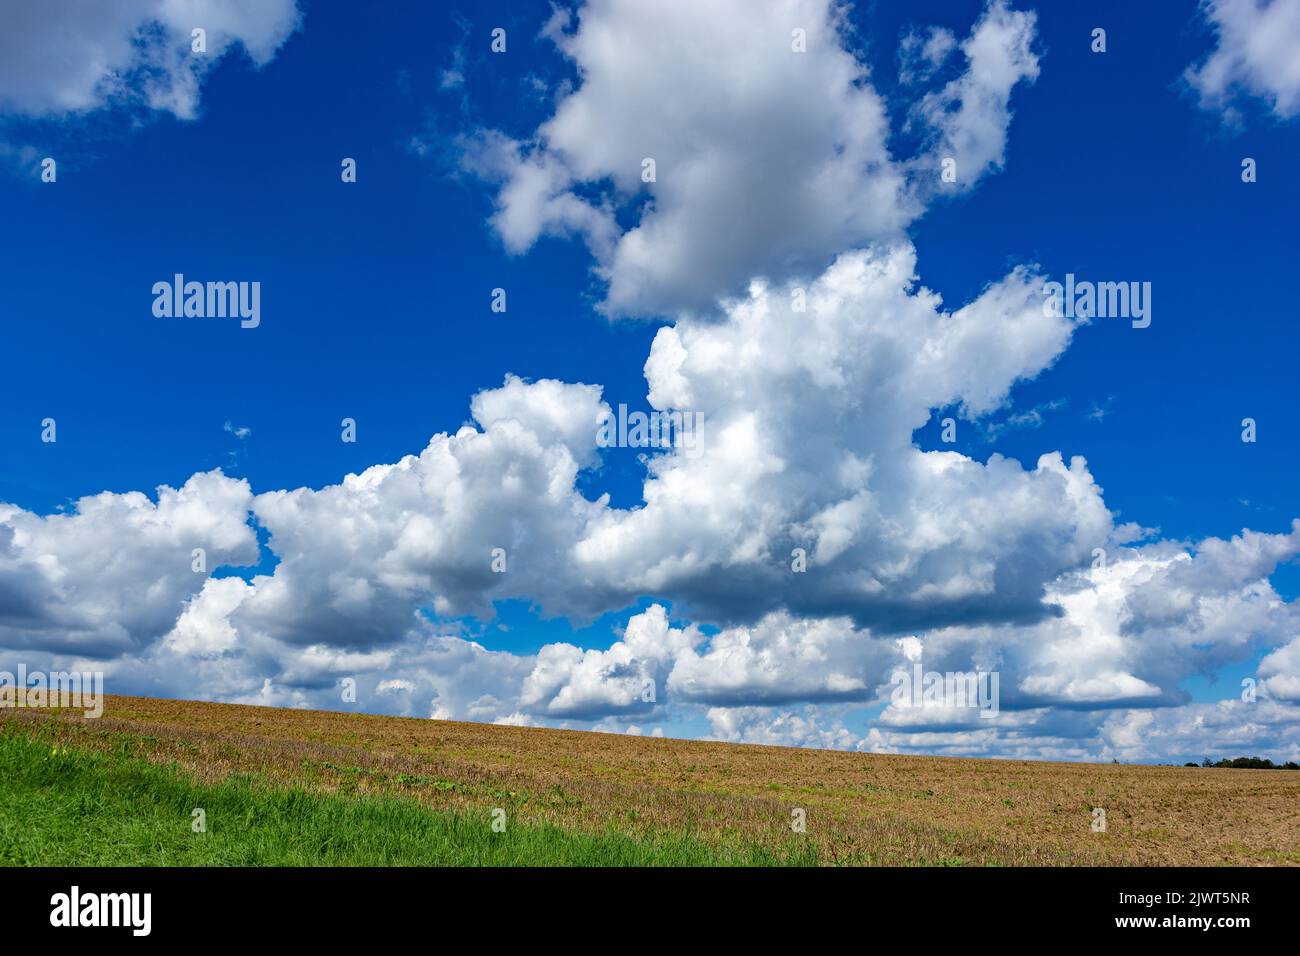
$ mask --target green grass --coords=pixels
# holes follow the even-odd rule
[[[399,865],[581,866],[815,865],[819,860],[811,844],[795,841],[779,852],[752,845],[710,843],[688,834],[586,833],[549,825],[508,821],[505,832],[493,833],[488,815],[435,810],[408,798],[315,793],[235,775],[215,785],[195,782],[174,766],[159,765],[129,754],[127,745],[114,752],[68,750],[57,742],[3,729],[0,733],[0,865],[83,866],[203,866]],[[205,810],[207,833],[192,832],[192,810]]]

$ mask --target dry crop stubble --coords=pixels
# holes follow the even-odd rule
[[[12,711],[4,719],[11,728],[31,732],[47,727],[70,747],[125,751],[158,762],[174,762],[199,781],[218,782],[235,773],[327,792],[408,795],[433,808],[482,812],[504,806],[511,818],[591,832],[684,833],[711,842],[740,841],[778,849],[800,838],[815,843],[821,860],[837,863],[926,864],[1294,865],[1300,863],[1300,773],[1291,772],[900,756],[667,739],[359,714],[108,696],[103,718],[88,721],[75,712]],[[791,834],[791,812],[797,807],[807,811],[806,834]],[[1091,831],[1093,807],[1106,809],[1106,833]]]

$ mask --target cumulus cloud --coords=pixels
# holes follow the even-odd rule
[[[487,129],[465,138],[465,167],[500,184],[492,224],[510,252],[523,252],[542,236],[581,236],[588,242],[608,289],[604,307],[611,315],[706,313],[720,296],[742,294],[750,279],[816,275],[841,250],[901,235],[939,179],[930,160],[913,183],[911,165],[893,160],[886,145],[890,130],[883,101],[870,83],[868,69],[848,47],[844,9],[829,0],[758,4],[737,0],[700,4],[684,0],[655,4],[594,0],[580,10],[575,27],[567,17],[551,21],[545,33],[576,66],[581,80],[526,142]],[[961,47],[969,66],[963,75],[923,101],[919,116],[934,131],[934,150],[959,157],[964,186],[1001,165],[1011,88],[1037,75],[1033,15],[1010,11],[1002,0],[993,0]],[[940,58],[947,34],[939,32],[922,46],[922,56]],[[637,221],[623,230],[615,216],[623,209]],[[806,52],[797,52],[796,32],[806,36]]]
[[[1300,761],[1300,737],[1295,733],[1300,721],[1300,708],[1274,701],[1244,702],[1237,699],[1205,704],[1191,704],[1178,708],[1158,710],[1128,710],[1108,716],[1097,732],[1101,745],[1097,755],[1102,759],[1119,759],[1126,762],[1144,762],[1172,759],[1179,762],[1210,757],[1272,754],[1277,762]]]
[[[101,656],[136,651],[171,630],[185,600],[203,585],[211,571],[223,565],[243,566],[257,562],[257,539],[247,520],[252,496],[246,481],[229,479],[219,472],[193,475],[181,488],[159,487],[156,502],[140,492],[121,494],[105,492],[78,500],[72,513],[41,516],[0,502],[0,647],[37,648]]]
[[[434,437],[421,453],[369,468],[327,488],[271,491],[240,500],[264,530],[279,564],[241,586],[213,583],[187,608],[183,640],[202,646],[194,628],[210,623],[217,647],[233,640],[227,628],[301,647],[317,644],[363,651],[400,642],[424,610],[440,615],[491,614],[492,601],[514,598],[532,601],[546,613],[584,618],[624,607],[643,594],[657,594],[712,622],[741,623],[784,608],[805,616],[841,616],[888,631],[961,620],[1018,621],[1043,616],[1042,587],[1108,539],[1111,520],[1084,462],[1047,454],[1032,471],[996,455],[984,464],[951,452],[920,452],[910,439],[936,406],[957,405],[972,419],[1000,406],[1016,381],[1038,374],[1067,345],[1075,327],[1040,308],[1041,277],[1019,269],[961,309],[946,312],[937,296],[914,283],[915,250],[905,244],[846,254],[807,290],[807,311],[792,311],[792,289],[758,286],[718,318],[662,329],[645,364],[652,406],[697,409],[707,423],[695,454],[674,449],[650,458],[642,508],[611,508],[607,496],[588,499],[578,488],[579,471],[598,464],[597,424],[610,414],[597,386],[513,378],[472,398],[473,424]],[[798,547],[807,553],[808,572],[793,573],[790,555]]]
[[[657,333],[645,368],[652,407],[699,410],[705,422],[701,454],[659,456],[650,461],[643,509],[599,511],[573,554],[622,590],[655,589],[714,619],[749,619],[783,605],[806,615],[850,615],[858,624],[898,630],[933,625],[950,617],[1021,621],[1040,615],[1043,583],[1082,560],[1112,532],[1110,517],[1083,460],[1045,454],[1032,470],[996,455],[983,464],[952,452],[920,452],[911,439],[936,407],[955,406],[972,420],[1001,406],[1016,381],[1038,375],[1068,345],[1076,326],[1043,313],[1040,275],[1019,268],[958,310],[946,311],[937,295],[915,283],[915,250],[907,243],[844,254],[807,289],[754,284],[748,298],[728,305],[723,321],[683,319]],[[797,547],[809,557],[807,574],[791,574],[791,555]]]
[[[696,627],[674,628],[670,626],[665,608],[655,604],[646,611],[631,618],[621,639],[605,651],[585,650],[566,643],[546,645],[538,654],[535,666],[522,686],[521,703],[525,708],[559,716],[599,716],[654,709],[670,666],[677,656],[704,640]]]
[[[758,707],[716,708],[707,711],[713,739],[732,742],[784,746],[813,747],[823,749],[851,749],[854,743],[852,733],[837,720],[824,721],[815,708],[806,708],[803,712],[777,711]]]
[[[1272,699],[1294,703],[1300,703],[1300,635],[1263,657],[1259,669],[1263,693]],[[1292,631],[1300,629],[1293,625]]]
[[[779,739],[772,725],[806,730],[816,725],[809,703],[828,705],[868,701],[886,703],[873,736],[853,742],[865,749],[890,749],[924,740],[946,752],[978,752],[975,747],[1021,754],[1055,736],[1060,755],[1097,757],[1111,752],[1102,732],[1105,712],[1144,707],[1184,712],[1194,708],[1182,686],[1190,678],[1251,659],[1261,647],[1280,647],[1261,662],[1259,690],[1266,701],[1293,703],[1300,667],[1295,651],[1300,614],[1278,596],[1266,579],[1279,563],[1300,554],[1299,521],[1289,534],[1244,533],[1229,540],[1208,539],[1190,547],[1163,542],[1118,550],[1112,561],[1065,575],[1049,587],[1046,599],[1059,613],[1032,625],[1014,628],[953,626],[898,640],[856,627],[846,618],[796,618],[784,611],[773,612],[752,627],[726,628],[706,639],[666,627],[661,609],[652,609],[660,626],[641,632],[655,639],[633,647],[619,645],[605,662],[616,661],[624,674],[666,673],[669,700],[710,705],[709,718],[721,738],[771,743]],[[938,673],[996,673],[1000,686],[997,713],[985,714],[976,708],[893,699],[897,674],[916,666]],[[580,658],[574,649],[567,667],[556,657],[546,674],[551,687],[565,686],[564,673],[576,672]],[[831,708],[824,731],[846,747],[842,722]],[[587,679],[613,672],[585,666]]]
[[[956,728],[911,730],[905,727],[875,726],[862,735],[846,726],[841,716],[815,708],[713,708],[708,713],[712,738],[740,743],[769,744],[884,753],[918,753],[939,756],[985,756],[1015,759],[1103,762],[1185,762],[1226,755],[1271,755],[1276,762],[1300,760],[1300,746],[1295,731],[1300,722],[1300,708],[1270,700],[1254,703],[1228,700],[1160,709],[1126,709],[1093,714],[1042,710],[1003,715],[994,727],[970,725]]]
[[[1285,643],[1300,629],[1300,617],[1294,604],[1283,601],[1267,579],[1280,563],[1300,555],[1300,521],[1286,535],[1245,532],[1229,540],[1209,539],[1190,546],[1161,542],[1119,549],[1095,567],[1063,575],[1049,586],[1045,600],[1060,611],[1030,627],[1015,629],[954,627],[930,633],[924,644],[926,666],[941,670],[973,666],[1002,670],[1002,708],[1027,709],[1046,706],[1097,710],[1136,705],[1175,706],[1188,701],[1184,683],[1194,676],[1215,673],[1226,664],[1249,660],[1262,649]]]
[[[329,488],[270,492],[257,496],[251,507],[281,559],[273,574],[254,577],[252,590],[233,615],[242,626],[294,644],[323,643],[363,647],[400,640],[422,607],[444,615],[490,612],[491,600],[520,596],[568,611],[580,610],[583,602],[571,597],[568,550],[604,500],[590,502],[575,490],[579,462],[593,459],[598,419],[608,413],[597,388],[546,381],[528,384],[509,378],[502,388],[477,395],[472,405],[482,428],[466,425],[455,434],[437,434],[420,455],[410,455],[395,464],[374,466]]]
[[[1206,58],[1186,70],[1184,79],[1198,95],[1202,108],[1222,111],[1228,119],[1235,119],[1239,113],[1235,104],[1243,96],[1258,97],[1266,102],[1274,116],[1283,120],[1293,119],[1300,111],[1300,58],[1295,53],[1300,47],[1300,0],[1201,0],[1201,14],[1216,36],[1215,47]]]
[[[983,463],[953,452],[918,450],[910,436],[941,406],[975,420],[1003,406],[1016,382],[1040,374],[1068,344],[1078,327],[1040,308],[1041,275],[1017,269],[953,312],[915,280],[915,250],[901,243],[845,254],[812,284],[795,312],[793,289],[760,283],[709,321],[684,319],[658,332],[645,367],[651,406],[701,408],[708,423],[697,455],[673,449],[648,458],[643,505],[622,509],[578,491],[579,471],[598,466],[597,425],[609,412],[598,387],[510,377],[471,400],[474,423],[434,437],[424,451],[322,488],[251,493],[246,483],[211,472],[157,496],[103,494],[81,501],[75,514],[40,517],[9,505],[0,510],[0,585],[6,593],[5,646],[107,660],[116,688],[298,706],[330,706],[344,677],[354,678],[369,706],[398,713],[518,723],[664,719],[674,708],[703,710],[718,738],[942,752],[1028,752],[1076,758],[1102,753],[1105,712],[1187,706],[1184,681],[1267,650],[1260,692],[1281,702],[1295,696],[1297,614],[1267,583],[1273,568],[1300,553],[1300,530],[1205,541],[1132,543],[1141,530],[1115,524],[1084,461],[1046,453],[1032,470],[995,454]],[[490,615],[493,600],[522,597],[546,612],[584,617],[620,608],[649,592],[671,602],[691,623],[673,624],[659,603],[629,618],[621,639],[603,650],[556,642],[533,654],[494,653],[446,622],[462,614]],[[888,700],[892,672],[918,656],[929,670],[996,670],[1002,678],[1001,714],[991,726],[975,713],[898,708]],[[271,572],[215,579],[190,572],[191,548],[207,547],[212,568],[258,562],[252,519],[264,529],[278,563]],[[878,723],[863,737],[845,729],[843,707],[884,704]],[[505,573],[492,569],[495,547],[504,548]],[[805,550],[807,570],[792,569],[794,549]],[[131,540],[128,560],[113,550]]]
[[[137,104],[187,120],[196,116],[203,76],[222,56],[239,46],[257,67],[267,64],[300,23],[295,0],[100,0],[91,4],[72,0],[9,0],[0,13],[0,112],[43,118],[85,113],[116,104]],[[192,53],[192,31],[198,27],[206,31],[206,53]]]
[[[888,644],[871,640],[871,634],[856,629],[846,618],[796,619],[787,612],[775,612],[751,627],[730,627],[713,636],[703,654],[688,646],[677,656],[668,681],[668,690],[676,699],[730,706],[826,700],[864,700],[872,693],[886,662],[894,656]]]

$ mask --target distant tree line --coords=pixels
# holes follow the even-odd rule
[[[1300,764],[1290,760],[1284,764],[1276,764],[1267,758],[1253,757],[1241,757],[1230,759],[1225,758],[1214,762],[1207,756],[1200,765],[1193,762],[1185,763],[1187,767],[1223,768],[1266,769],[1300,770]]]

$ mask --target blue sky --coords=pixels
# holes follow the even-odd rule
[[[336,485],[345,475],[420,453],[434,435],[471,423],[470,398],[512,376],[602,386],[604,402],[648,409],[644,363],[658,331],[679,321],[670,307],[656,315],[610,316],[606,263],[580,236],[545,236],[514,250],[489,219],[502,205],[501,180],[466,161],[466,138],[489,129],[526,144],[588,74],[540,32],[553,13],[549,3],[393,4],[381,17],[325,3],[299,3],[296,30],[256,25],[280,42],[258,67],[234,39],[197,75],[202,95],[190,116],[131,95],[96,91],[90,108],[59,109],[32,90],[0,91],[0,186],[6,223],[0,266],[7,360],[0,384],[0,498],[35,519],[74,512],[81,496],[181,487],[192,475],[218,469],[258,493]],[[914,431],[915,447],[986,462],[997,453],[1031,468],[1042,453],[1084,456],[1116,526],[1132,521],[1148,531],[1141,541],[1196,550],[1196,542],[1253,531],[1285,537],[1295,517],[1300,428],[1295,416],[1294,223],[1300,208],[1300,130],[1283,89],[1270,100],[1252,72],[1216,99],[1184,76],[1226,44],[1235,26],[1189,3],[993,6],[1033,14],[1034,77],[1014,84],[999,160],[959,195],[934,195],[898,233],[914,246],[919,281],[957,310],[1016,267],[1036,267],[1044,276],[1151,282],[1153,324],[1136,330],[1124,319],[1096,319],[975,421],[963,418],[955,400]],[[417,605],[420,619],[523,659],[558,641],[604,652],[656,600],[671,608],[673,624],[703,631],[753,624],[693,596],[721,580],[660,587],[651,573],[602,604],[493,594],[438,612],[435,587]],[[940,26],[961,43],[988,12],[982,2],[854,4],[835,41],[862,65],[886,112],[890,156],[924,156],[935,135],[914,113],[925,92],[961,78],[968,59],[956,51],[920,86],[899,81],[900,39]],[[1161,686],[1160,709],[1228,700],[1294,632],[1300,572],[1287,554],[1267,572],[1284,620],[1251,648],[1214,656]],[[1056,727],[1080,701],[1043,705],[1042,725],[1016,745],[1000,739],[875,739],[868,747],[1040,756],[1174,758],[1192,743],[1132,753],[1096,726],[1116,713],[1109,702],[1079,739]],[[263,322],[154,318],[150,286],[180,271],[193,280],[259,280]],[[660,701],[653,710],[534,709],[511,704],[490,717],[727,736],[703,708]],[[794,694],[739,738],[779,741],[781,706],[835,726],[788,742],[822,744],[866,740],[881,703]],[[641,506],[646,468],[636,449],[605,449],[576,479],[580,495],[626,510]],[[126,689],[253,700],[257,691],[172,682],[160,663],[121,668]],[[216,577],[272,575],[282,558],[260,521],[257,559],[216,569]],[[1286,757],[1295,753],[1295,726],[1271,717],[1257,738],[1206,746],[1255,745]],[[345,664],[266,701],[322,705]],[[125,627],[130,655],[145,656],[170,630]],[[818,246],[799,268],[773,282],[813,277],[832,262]],[[643,214],[638,202],[619,197],[614,222],[629,231]],[[573,196],[606,196],[608,183],[574,174]],[[348,652],[368,653],[413,639],[396,633]],[[41,183],[38,158],[58,158],[58,182]],[[37,662],[61,649],[14,638]],[[956,444],[940,441],[941,418],[959,418]],[[711,706],[761,709],[770,693]],[[357,159],[357,183],[340,182],[341,158]],[[40,442],[40,421],[57,419],[58,442]],[[358,441],[339,441],[342,418],[357,420]],[[493,27],[510,37],[505,55],[489,50]],[[495,287],[509,293],[505,315],[489,310]],[[1242,183],[1242,158],[1257,160],[1258,182]],[[1258,420],[1258,441],[1240,440],[1244,417]],[[1090,51],[1090,32],[1105,27],[1107,52]],[[453,699],[445,678],[429,678],[435,698]],[[257,673],[282,684],[266,650]],[[170,596],[173,620],[195,595]],[[477,718],[470,703],[440,715]],[[427,698],[397,709],[430,714]],[[0,574],[36,559],[15,554]],[[394,709],[376,697],[359,709]],[[970,505],[996,509],[996,495]]]

